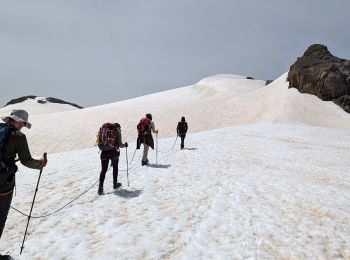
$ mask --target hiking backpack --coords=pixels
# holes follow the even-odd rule
[[[116,124],[108,123],[104,123],[101,127],[98,133],[97,138],[97,144],[100,150],[103,151],[109,151],[118,148],[117,143],[117,129]]]
[[[143,135],[150,132],[151,128],[151,120],[150,120],[147,118],[142,118],[138,124],[137,127],[138,133],[139,135]]]
[[[9,134],[10,130],[10,126],[6,124],[2,123],[0,123],[0,170],[3,170],[1,169],[6,168],[6,165],[2,160],[3,153],[4,147],[7,141]]]

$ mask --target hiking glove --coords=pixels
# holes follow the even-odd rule
[[[41,159],[43,167],[45,167],[46,166],[48,161],[47,158],[42,158],[44,159]]]
[[[124,144],[126,148],[128,147],[128,143],[126,141],[125,144]]]

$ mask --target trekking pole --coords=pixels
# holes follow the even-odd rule
[[[156,166],[158,163],[157,164],[158,153],[158,133],[156,133]]]
[[[137,148],[136,148],[132,157],[130,164],[132,164],[133,160],[137,150]]]
[[[127,169],[127,182],[129,187],[129,182],[128,169],[129,168],[128,165],[128,154],[127,149],[128,149],[126,146],[126,155]]]
[[[27,231],[29,224],[29,220],[30,222],[31,215],[33,208],[36,196],[38,189],[39,184],[42,172],[44,167],[40,170],[40,171],[36,187],[32,203],[29,215],[28,214],[28,219],[26,227],[25,232],[23,239],[21,248],[20,252],[20,256],[22,252],[24,247],[25,238],[26,238]],[[46,159],[47,157],[47,153],[44,153],[43,158]]]
[[[175,141],[171,149],[171,151],[174,147],[177,141],[179,134],[177,134]]]

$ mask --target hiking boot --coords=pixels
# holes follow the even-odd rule
[[[9,255],[1,255],[0,253],[0,260],[3,260],[8,259],[9,260],[14,259]]]
[[[103,186],[100,185],[98,189],[98,194],[101,195],[102,195],[104,191],[103,190]]]
[[[116,182],[116,183],[113,184],[113,188],[116,189],[120,187],[121,185],[122,187],[121,183]]]
[[[142,166],[148,166],[149,164],[148,160],[146,161],[142,161]]]

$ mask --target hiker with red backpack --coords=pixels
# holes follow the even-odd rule
[[[103,194],[103,186],[105,178],[106,173],[108,169],[109,161],[111,161],[113,169],[113,188],[116,189],[122,185],[118,181],[118,168],[120,152],[120,148],[128,148],[128,144],[126,141],[123,145],[121,135],[121,126],[117,123],[104,123],[100,129],[98,134],[97,143],[101,151],[100,160],[101,158],[101,170],[99,182],[98,194],[101,195]]]
[[[26,137],[20,130],[24,127],[31,128],[31,125],[28,121],[29,114],[24,110],[19,110],[13,109],[10,115],[1,118],[5,123],[0,123],[0,237],[1,237],[10,207],[12,199],[15,182],[15,173],[17,172],[18,168],[16,164],[16,155],[18,155],[20,162],[25,166],[29,168],[42,170],[47,164],[47,157],[37,160],[32,158],[28,145]]]
[[[177,129],[177,134],[181,139],[181,143],[180,148],[183,149],[184,149],[184,139],[185,139],[188,128],[188,125],[185,119],[185,117],[182,117],[180,122],[178,122]]]
[[[152,132],[158,134],[158,130],[155,129],[155,125],[153,121],[152,120],[152,116],[150,113],[146,114],[146,117],[141,119],[137,126],[138,133],[137,144],[137,149],[140,149],[141,144],[143,143],[144,147],[142,160],[141,165],[144,166],[149,166],[148,154],[149,148],[150,146],[153,150],[154,148],[154,142],[152,134]]]

